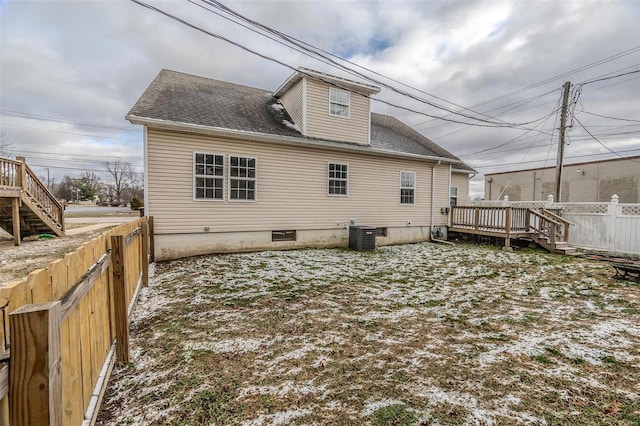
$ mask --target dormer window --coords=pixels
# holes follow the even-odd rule
[[[329,97],[330,102],[329,109],[330,115],[340,117],[349,118],[349,112],[350,94],[348,91],[335,88],[331,87],[329,90]]]

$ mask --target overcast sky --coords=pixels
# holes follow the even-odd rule
[[[640,1],[390,1],[368,2],[336,1],[223,1],[225,5],[250,18],[393,79],[372,76],[450,109],[491,120],[512,123],[536,122],[516,128],[492,128],[454,124],[373,101],[373,111],[394,115],[458,156],[481,173],[472,180],[472,197],[481,197],[483,173],[555,165],[557,145],[557,114],[563,83],[568,80],[582,91],[571,109],[577,118],[600,142],[594,141],[575,119],[569,134],[565,163],[603,159],[640,154],[640,72],[640,39]],[[64,175],[77,176],[85,170],[103,172],[103,162],[117,158],[130,162],[142,173],[142,129],[127,122],[123,117],[162,68],[185,72],[274,91],[291,73],[291,69],[251,54],[129,1],[0,1],[1,45],[0,89],[1,129],[14,155],[22,155],[38,174],[60,180]],[[256,34],[187,1],[145,1],[198,26],[295,67],[302,66],[356,79],[327,65]],[[427,114],[468,122],[474,121],[384,90],[375,97]]]

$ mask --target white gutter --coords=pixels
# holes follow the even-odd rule
[[[336,151],[358,153],[378,156],[420,160],[452,164],[459,164],[463,161],[449,158],[408,153],[376,149],[368,146],[338,142],[332,142],[310,138],[275,135],[215,127],[157,119],[148,118],[130,115],[124,117],[132,123],[165,130],[186,131],[193,133],[212,135],[216,136],[265,142],[291,146],[298,146],[322,148]]]

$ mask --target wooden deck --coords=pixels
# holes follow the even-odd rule
[[[456,206],[451,208],[449,232],[504,238],[506,249],[510,248],[512,239],[526,239],[531,240],[551,252],[570,254],[573,249],[568,246],[569,230],[571,223],[560,216],[555,212],[545,209],[534,210],[529,208],[507,207],[490,207]]]
[[[17,157],[16,160],[0,157],[0,227],[14,236],[15,245],[19,245],[22,237],[44,233],[52,233],[59,236],[63,236],[65,231],[64,218],[64,208],[47,188],[27,165],[23,157]]]

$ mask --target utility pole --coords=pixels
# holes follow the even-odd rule
[[[561,191],[562,175],[565,139],[566,122],[568,107],[568,101],[571,84],[571,82],[566,82],[563,86],[564,89],[560,124],[559,133],[558,154],[557,152],[556,170],[555,181],[556,185],[555,198],[555,202],[561,202]]]

